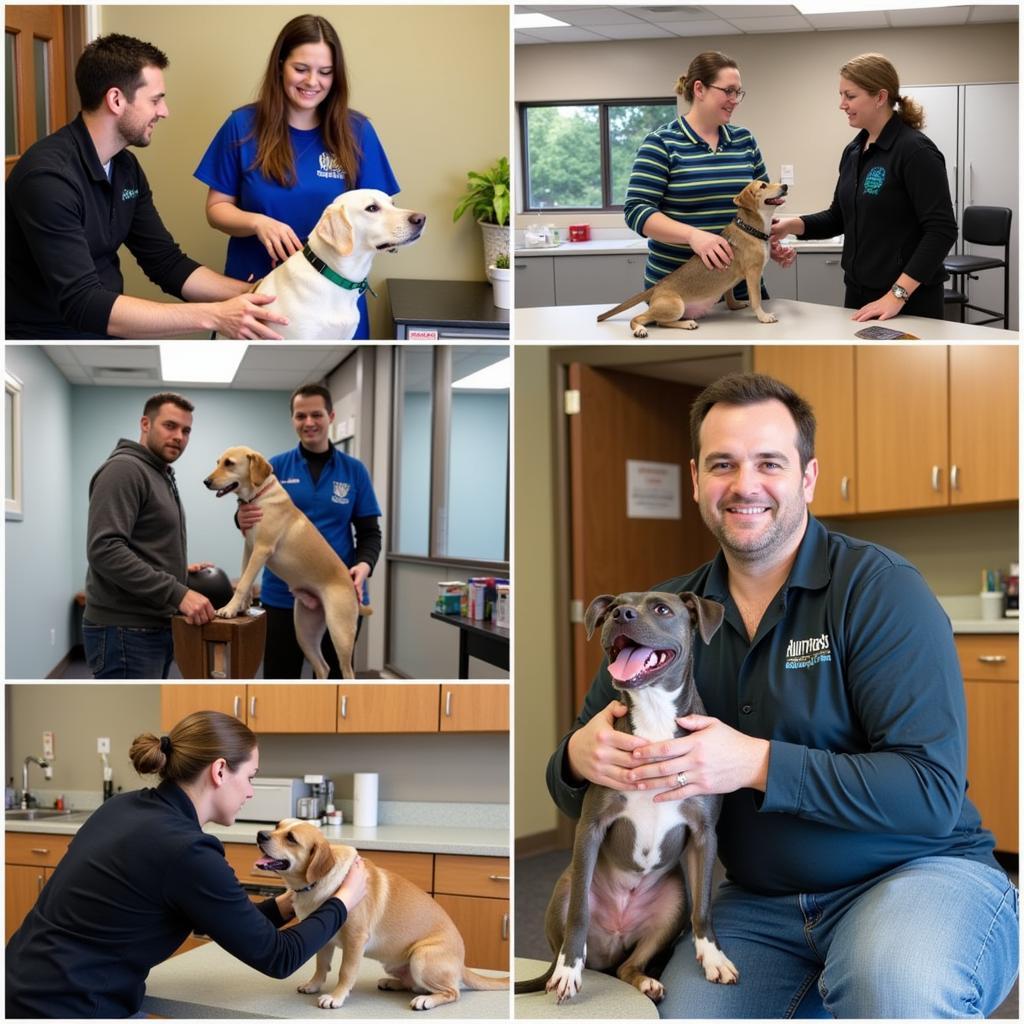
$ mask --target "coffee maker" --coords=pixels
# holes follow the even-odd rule
[[[297,814],[301,819],[320,821],[326,813],[329,806],[333,806],[334,800],[334,782],[322,774],[306,774],[302,780],[310,786],[310,796],[301,798],[297,801]]]

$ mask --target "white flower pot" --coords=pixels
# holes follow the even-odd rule
[[[500,269],[490,264],[487,269],[488,278],[491,282],[494,295],[494,306],[503,309],[511,309],[512,303],[512,274],[511,269]]]

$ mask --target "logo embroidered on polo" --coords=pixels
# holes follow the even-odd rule
[[[287,479],[280,479],[279,482],[283,485],[296,485],[301,482],[299,478],[289,478]]]
[[[316,173],[318,177],[341,180],[344,179],[344,174],[335,157],[324,150],[320,155],[318,159],[318,169]]]
[[[884,167],[878,166],[873,166],[867,173],[864,184],[864,190],[866,194],[875,196],[879,194],[885,182],[886,174]]]
[[[126,201],[137,198],[139,194],[139,190],[136,188],[125,188],[122,193],[122,201]]]
[[[832,662],[830,637],[826,632],[817,637],[813,637],[805,639],[790,639],[787,646],[785,669],[803,669],[812,667],[820,662]]]
[[[347,482],[333,481],[333,491],[332,502],[337,503],[347,504],[348,500],[347,496],[351,485]]]

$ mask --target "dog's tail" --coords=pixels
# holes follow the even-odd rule
[[[639,302],[648,300],[653,292],[654,288],[652,287],[644,291],[633,296],[617,306],[597,316],[597,322],[601,322],[612,316],[624,311],[638,304]]]
[[[507,990],[509,986],[509,977],[491,977],[478,974],[464,966],[462,978],[463,984],[467,989],[480,991],[501,990]]]
[[[368,616],[373,614],[373,607],[367,604],[363,604],[360,600],[358,607],[358,612],[359,616]]]
[[[515,982],[514,987],[514,994],[520,994],[540,991],[545,989],[547,983],[553,974],[557,961],[553,961],[546,972],[541,976],[528,980]]]

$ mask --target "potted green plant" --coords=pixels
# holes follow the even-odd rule
[[[488,278],[491,282],[494,294],[494,305],[499,308],[510,309],[512,304],[512,287],[510,261],[508,253],[501,253],[496,258],[493,264],[488,265],[487,272]]]
[[[453,222],[458,221],[467,210],[471,210],[483,233],[485,262],[485,268],[494,265],[498,257],[503,254],[507,257],[509,250],[509,218],[511,203],[509,160],[503,156],[485,172],[468,172],[466,189],[453,212]]]

